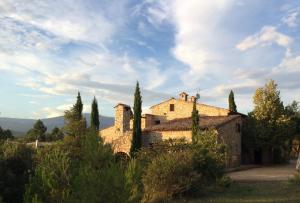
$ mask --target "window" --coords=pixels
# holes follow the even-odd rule
[[[170,111],[174,111],[175,109],[175,105],[174,104],[170,104]]]
[[[240,133],[241,131],[241,126],[238,122],[236,125],[236,132]]]
[[[160,120],[156,120],[155,122],[155,126],[156,125],[160,124]]]

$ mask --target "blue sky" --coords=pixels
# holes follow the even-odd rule
[[[101,115],[113,115],[113,106],[119,102],[132,104],[134,87],[137,80],[141,83],[144,108],[170,97],[176,97],[182,90],[192,94],[200,92],[201,102],[227,108],[227,99],[230,89],[234,90],[238,109],[246,114],[252,107],[252,97],[256,88],[260,87],[269,79],[274,79],[278,84],[285,105],[293,100],[300,100],[300,2],[293,0],[213,0],[207,1],[191,0],[45,0],[0,0],[0,87],[1,97],[0,108],[1,116],[25,118],[39,118],[59,116],[75,102],[77,91],[81,92],[85,106],[84,111],[89,113],[91,101],[94,95],[98,99]]]

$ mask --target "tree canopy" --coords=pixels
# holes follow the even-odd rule
[[[32,129],[29,130],[26,135],[26,139],[29,141],[33,141],[37,140],[41,141],[45,141],[46,137],[46,134],[47,128],[41,120],[37,120]]]
[[[67,135],[75,136],[79,136],[83,134],[85,132],[86,128],[86,121],[82,114],[83,106],[83,102],[82,104],[80,93],[78,92],[77,100],[76,102],[70,110],[65,111],[64,120],[65,118],[65,123],[64,130]]]

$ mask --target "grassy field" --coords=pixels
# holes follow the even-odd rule
[[[209,202],[218,203],[235,203],[239,202],[244,203],[269,203],[273,202],[288,203],[300,203],[300,185],[293,185],[289,183],[285,182],[259,182],[253,183],[247,182],[249,183],[233,183],[230,187],[225,189],[222,191],[218,191],[213,193],[211,192],[207,194],[203,197],[198,199],[182,200],[177,202],[198,203],[205,203]]]

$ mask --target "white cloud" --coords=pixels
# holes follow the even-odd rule
[[[269,44],[275,43],[280,46],[287,48],[292,44],[293,39],[287,35],[281,33],[277,31],[277,28],[273,26],[264,26],[259,33],[249,36],[245,39],[236,45],[236,48],[242,51],[245,51],[256,46],[263,46]]]
[[[175,58],[187,65],[187,70],[185,74],[181,76],[183,83],[188,86],[195,85],[200,78],[205,76],[208,72],[212,74],[220,69],[219,61],[223,54],[220,51],[219,46],[224,45],[224,35],[221,30],[216,31],[217,28],[221,28],[220,24],[223,17],[235,4],[235,0],[213,0],[207,1],[191,0],[187,1],[173,0],[161,0],[159,1],[147,1],[149,4],[147,8],[143,12],[147,14],[148,21],[156,26],[160,26],[161,23],[166,22],[173,24],[175,28],[175,44],[172,49],[172,53]]]
[[[282,23],[286,24],[288,26],[294,28],[292,27],[297,27],[298,25],[298,18],[300,10],[300,7],[295,7],[297,8],[293,8],[287,11],[286,15],[281,19]]]
[[[106,2],[102,2],[103,6],[101,10],[102,11],[96,10],[92,7],[94,5],[89,6],[82,1],[76,1],[76,3],[72,3],[67,0],[49,0],[45,1],[33,0],[7,0],[2,3],[3,12],[2,10],[2,16],[9,18],[21,23],[25,23],[50,33],[63,39],[88,42],[93,43],[101,43],[113,35],[117,29],[117,25],[121,23],[122,18],[118,15],[124,14],[124,10],[121,9],[124,2],[116,6],[114,1],[107,4]],[[113,13],[118,12],[120,13]]]

